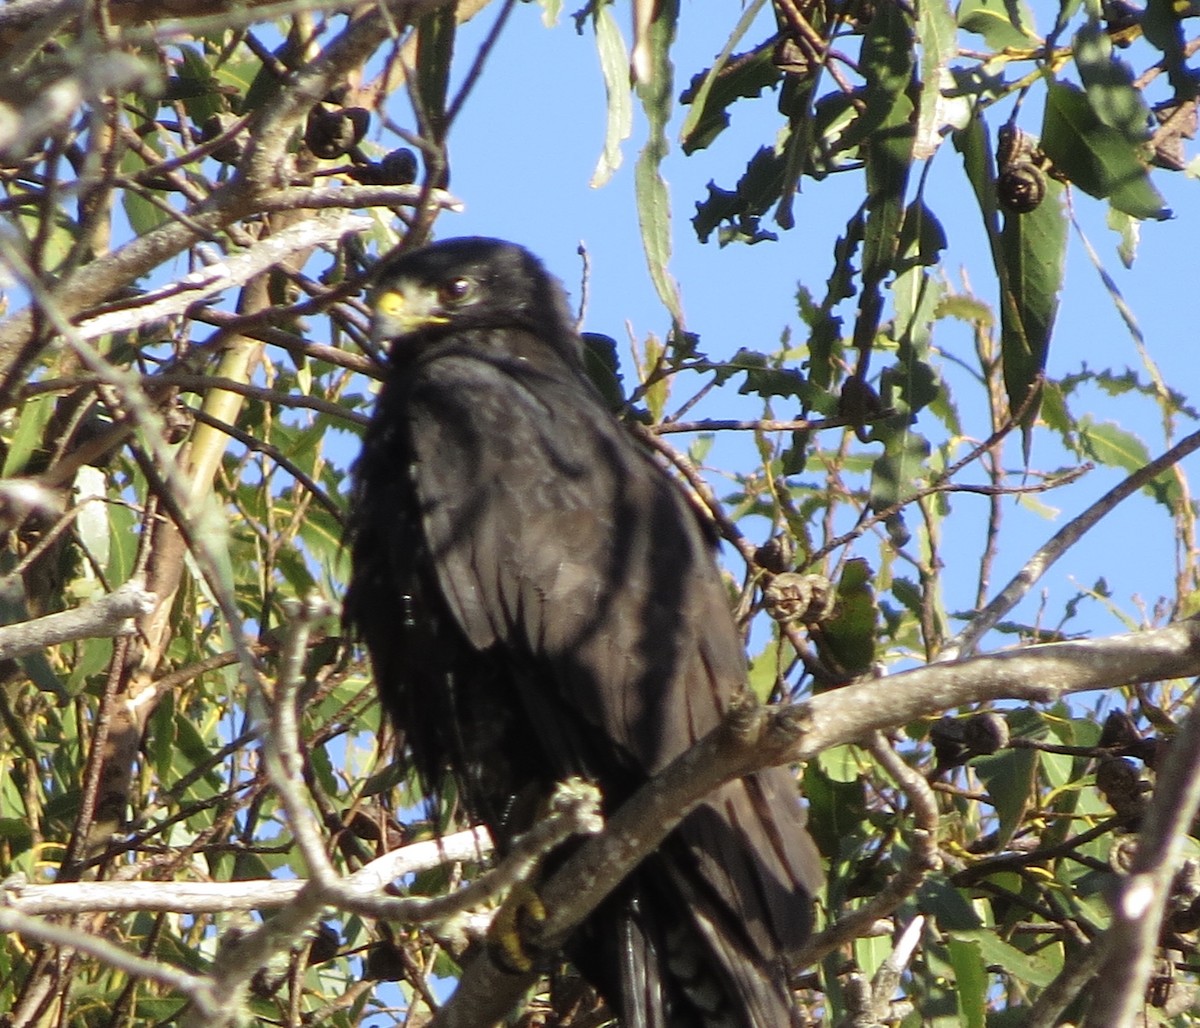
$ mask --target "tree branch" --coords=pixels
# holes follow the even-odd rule
[[[1200,674],[1200,621],[1192,619],[1152,631],[1092,640],[1046,644],[959,661],[933,664],[888,677],[855,683],[789,707],[740,709],[657,776],[610,818],[606,830],[582,845],[540,890],[548,914],[533,945],[554,951],[638,862],[654,851],[688,811],[720,785],[766,767],[811,759],[829,747],[863,740],[872,731],[884,731],[914,719],[970,703],[1006,698],[1048,703],[1075,692]],[[435,1028],[470,1028],[502,1018],[536,980],[536,975],[513,975],[500,970],[483,954],[465,968],[458,989],[433,1020]]]
[[[143,958],[101,937],[81,932],[71,925],[59,924],[26,915],[0,904],[0,933],[10,933],[59,947],[64,953],[74,951],[87,954],[105,965],[119,969],[131,975],[160,983],[191,999],[195,1009],[204,1015],[215,1008],[214,995],[209,978],[181,970],[164,963]]]
[[[19,876],[0,882],[5,906],[28,915],[66,914],[99,911],[116,913],[140,911],[192,913],[209,913],[274,909],[290,905],[306,884],[305,880],[271,880],[220,882],[101,881],[54,884],[28,884]],[[388,885],[406,875],[422,872],[451,862],[480,860],[492,852],[492,841],[484,828],[472,828],[437,839],[410,844],[378,857],[338,883],[340,890],[365,898],[378,898]]]
[[[249,248],[215,259],[207,266],[182,277],[177,282],[118,305],[81,322],[77,330],[81,339],[93,339],[114,332],[131,331],[172,316],[182,314],[194,304],[246,283],[249,279],[305,250],[334,243],[345,236],[363,231],[371,226],[373,220],[368,217],[344,212],[335,217],[320,214],[290,226],[257,242]]]
[[[91,638],[107,638],[132,633],[134,629],[133,618],[152,609],[156,601],[155,594],[146,591],[142,580],[131,580],[112,592],[76,608],[16,624],[0,627],[0,660],[9,660],[61,643]]]

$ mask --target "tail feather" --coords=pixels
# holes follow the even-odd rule
[[[623,1028],[787,1028],[801,1023],[788,982],[787,957],[804,943],[811,930],[811,899],[820,882],[818,855],[803,826],[804,817],[786,772],[778,771],[730,784],[696,810],[597,912],[574,941],[572,956],[581,971],[608,999]]]

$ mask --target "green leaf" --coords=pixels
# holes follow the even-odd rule
[[[22,206],[16,213],[16,219],[21,225],[21,234],[28,239],[44,234],[45,240],[41,255],[42,268],[46,272],[57,271],[71,251],[79,228],[63,208],[56,208],[44,214],[40,206]],[[8,199],[29,196],[23,190],[12,189]]]
[[[910,499],[926,480],[930,448],[928,440],[910,427],[910,418],[905,414],[873,425],[870,439],[884,441],[884,452],[872,464],[869,505],[873,511],[881,511]],[[928,380],[923,384],[914,380],[913,400],[917,402],[926,401],[937,393]]]
[[[110,527],[108,506],[102,498],[107,495],[107,477],[103,471],[89,464],[78,469],[72,487],[73,499],[76,504],[86,501],[78,511],[75,521],[75,533],[80,542],[97,566],[108,567],[111,550]]]
[[[966,1028],[985,1028],[986,1022],[988,974],[978,943],[964,942],[952,936],[946,943],[955,978],[954,992],[959,1016],[958,1023]]]
[[[552,28],[556,25],[562,9],[562,0],[538,0],[539,5],[543,8],[542,22],[548,28]]]
[[[208,63],[196,47],[189,45],[178,45],[178,52],[181,59],[178,66],[178,76],[169,81],[169,93],[171,98],[180,99],[193,125],[203,125],[209,119],[223,110],[218,81]],[[243,94],[249,85],[248,81],[241,84]]]
[[[448,128],[447,114],[450,74],[453,59],[457,25],[454,7],[443,5],[421,18],[417,27],[417,48],[416,67],[420,96],[427,131],[436,142],[444,139]]]
[[[1016,830],[1036,788],[1037,779],[1038,755],[1035,750],[1011,749],[989,756],[976,758],[972,763],[995,805],[996,813],[999,820],[997,841],[994,848],[1000,850],[1007,846]]]
[[[718,385],[743,372],[746,377],[739,389],[740,395],[756,395],[766,399],[775,396],[798,397],[807,404],[814,398],[812,386],[801,372],[793,367],[779,366],[777,359],[743,347],[728,361],[713,367]]]
[[[958,888],[941,876],[932,876],[925,879],[917,894],[921,911],[936,916],[940,929],[969,931],[978,927],[981,923],[978,911]]]
[[[40,446],[49,421],[54,412],[56,396],[52,393],[30,398],[21,404],[15,430],[7,448],[0,477],[9,478],[26,473],[28,463],[35,450]]]
[[[594,25],[599,62],[605,86],[607,112],[604,148],[589,183],[591,187],[598,188],[606,184],[622,162],[621,144],[632,133],[632,106],[629,83],[629,54],[610,6],[598,3],[594,12]]]
[[[841,319],[832,316],[832,311],[842,300],[851,298],[855,295],[853,259],[863,241],[865,226],[864,211],[860,208],[851,219],[843,236],[839,237],[834,246],[834,267],[827,282],[826,295],[820,309],[824,316],[820,322],[814,325],[809,341],[809,374],[812,381],[819,389],[830,390],[838,377],[841,337]]]
[[[29,824],[23,820],[11,817],[0,817],[0,836],[15,852],[21,852],[28,848],[32,841],[32,831]]]
[[[670,203],[667,187],[659,169],[669,150],[666,127],[672,111],[673,73],[668,51],[674,39],[678,12],[678,0],[663,0],[657,5],[648,36],[651,71],[649,81],[639,85],[638,91],[649,125],[649,135],[635,168],[635,195],[643,244],[652,281],[659,296],[677,326],[683,326],[683,313],[677,285],[668,268],[671,252]]]
[[[815,761],[810,761],[805,768],[803,779],[803,792],[809,807],[809,830],[822,854],[834,861],[843,860],[857,849],[856,839],[862,835],[867,814],[864,779],[860,776],[851,781],[840,781],[833,778]]]
[[[785,158],[769,147],[762,147],[754,154],[733,190],[723,189],[710,181],[707,199],[696,204],[697,211],[691,222],[701,243],[707,242],[713,232],[728,221],[730,227],[721,229],[718,240],[721,246],[734,241],[753,243],[777,239],[777,235],[760,227],[760,219],[780,197],[785,174]]]
[[[1043,988],[1052,982],[1060,969],[1058,961],[1051,961],[1038,956],[1025,953],[1000,938],[994,931],[984,929],[952,931],[950,939],[976,946],[985,965],[1000,967],[1009,975],[1021,981]]]
[[[109,561],[106,569],[110,582],[121,583],[127,580],[132,572],[139,540],[137,528],[138,517],[130,508],[116,504],[108,504],[107,517],[109,536]]]
[[[996,182],[995,166],[985,121],[982,115],[978,115],[965,128],[953,134],[954,145],[963,157],[964,168],[977,200],[995,257],[999,234],[998,206],[995,186]]]
[[[1033,15],[1024,0],[1014,3],[1009,0],[961,0],[957,14],[958,26],[965,31],[981,35],[990,48],[997,51],[1007,48],[1026,49],[1039,45],[1041,41],[1035,30]]]
[[[957,27],[948,0],[924,0],[917,8],[916,34],[921,54],[921,80],[917,106],[918,116],[915,134],[914,157],[919,160],[929,158],[940,144],[942,127],[953,118],[952,108],[962,108],[963,100],[944,97],[942,91],[948,79],[947,68],[957,57]]]
[[[819,632],[814,632],[819,651],[839,677],[851,678],[869,670],[875,660],[877,627],[879,616],[873,585],[871,568],[865,559],[855,557],[846,563],[836,589],[835,617],[821,625]]]
[[[1032,211],[1021,214],[1006,212],[998,249],[998,270],[1001,290],[1001,350],[1004,380],[1010,408],[1014,415],[1025,406],[1023,423],[1027,431],[1037,417],[1037,403],[1027,406],[1030,394],[1045,366],[1064,278],[1067,236],[1067,221],[1062,202],[1062,186],[1048,179],[1044,201]]]
[[[1163,53],[1163,61],[1171,88],[1176,97],[1194,96],[1195,84],[1194,74],[1187,64],[1187,53],[1182,22],[1183,13],[1189,9],[1186,5],[1178,5],[1172,0],[1147,0],[1141,20],[1141,25],[1146,41]]]
[[[855,938],[853,948],[855,967],[868,977],[872,977],[892,951],[892,939],[871,935]]]
[[[171,219],[166,203],[155,203],[146,194],[130,189],[120,190],[121,202],[134,234],[138,236],[145,235],[164,224]],[[121,170],[131,175],[135,175],[148,167],[142,156],[131,149],[127,149],[121,154],[120,163]],[[149,132],[144,136],[142,141],[149,150],[157,152],[160,147],[157,132]]]
[[[728,126],[730,119],[727,108],[738,99],[760,96],[764,88],[774,86],[782,76],[773,58],[772,47],[761,47],[747,59],[740,59],[733,68],[728,66],[729,57],[762,8],[765,0],[756,0],[747,6],[714,64],[705,72],[697,74],[680,97],[680,103],[691,106],[680,132],[681,148],[686,155],[708,146],[718,134]]]
[[[1073,47],[1078,68],[1089,104],[1100,121],[1121,133],[1127,141],[1135,145],[1144,143],[1149,136],[1151,115],[1140,90],[1133,85],[1135,77],[1129,65],[1115,56],[1109,35],[1097,20],[1089,20],[1076,34]]]
[[[262,69],[261,62],[256,58],[250,57],[243,59],[234,59],[221,62],[213,70],[213,76],[220,87],[226,87],[222,92],[237,97],[248,97]],[[225,109],[219,103],[213,107],[213,113],[219,113]]]
[[[1136,436],[1112,422],[1097,423],[1085,415],[1079,422],[1077,428],[1079,443],[1086,454],[1099,463],[1120,468],[1130,473],[1138,470],[1150,462],[1151,456],[1145,444]],[[1178,479],[1169,471],[1165,471],[1144,487],[1146,493],[1173,513],[1180,511],[1185,501],[1180,489]]]
[[[1101,121],[1083,91],[1070,83],[1054,82],[1048,88],[1040,147],[1057,170],[1084,191],[1098,198],[1108,198],[1114,207],[1136,218],[1163,220],[1171,217],[1171,212],[1150,180],[1148,170],[1139,157],[1138,147],[1117,130]]]

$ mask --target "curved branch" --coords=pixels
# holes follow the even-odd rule
[[[548,914],[536,947],[555,950],[639,861],[656,849],[689,810],[721,784],[769,766],[810,759],[829,747],[863,740],[869,733],[962,705],[1003,698],[1050,703],[1069,693],[1200,674],[1200,620],[1193,619],[1152,631],[1092,640],[1046,644],[964,660],[929,665],[888,677],[855,683],[790,707],[741,709],[671,764],[610,818],[606,830],[583,844],[544,885],[541,895]],[[497,969],[484,954],[466,967],[458,989],[433,1020],[435,1028],[466,1028],[502,1018],[536,980],[536,975],[513,975]]]

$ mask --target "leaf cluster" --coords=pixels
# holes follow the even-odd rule
[[[281,682],[300,688],[297,779],[333,871],[340,876],[463,823],[451,793],[432,806],[381,718],[364,657],[332,615],[314,626],[293,669],[287,641],[296,598],[323,597],[335,610],[347,576],[341,543],[351,466],[379,372],[362,289],[377,254],[423,241],[453,199],[446,141],[515,5],[503,4],[481,50],[457,54],[458,16],[445,4],[54,5],[53,18],[0,12],[0,237],[10,307],[0,324],[0,633],[141,582],[157,598],[117,639],[73,638],[0,662],[0,876],[14,882],[0,914],[20,913],[20,885],[201,882],[232,887],[317,875],[261,743]],[[629,64],[611,4],[593,3],[577,19],[592,30],[610,98],[596,182],[615,174],[636,99],[650,130],[632,174],[649,275],[669,324],[622,366],[611,338],[589,336],[589,367],[609,404],[693,492],[724,542],[731,603],[746,631],[750,687],[763,702],[837,701],[842,691],[915,666],[970,659],[988,641],[1030,653],[1081,634],[1090,611],[1116,618],[1131,633],[1196,613],[1196,509],[1180,460],[1197,447],[1195,399],[1141,368],[1044,374],[1065,277],[1068,195],[1109,206],[1131,261],[1137,224],[1167,216],[1154,178],[1183,168],[1196,82],[1186,10],[1155,0],[1139,11],[1066,2],[1042,27],[1022,3],[779,3],[761,39],[761,2],[747,6],[718,58],[680,90],[672,80],[676,27],[692,13],[662,2],[634,47],[643,76],[631,92]],[[1033,705],[1026,681],[1003,694],[1024,698],[949,711],[931,691],[921,715],[827,750],[796,770],[829,879],[796,997],[816,1022],[1022,1025],[1090,1015],[1087,992],[1075,985],[1114,921],[1106,900],[1156,802],[1169,805],[1178,784],[1160,776],[1173,740],[1186,730],[1190,693],[1185,679],[1090,672],[1107,688],[1087,700]],[[211,909],[94,907],[23,920],[0,951],[0,1003],[14,1024],[170,1024],[197,1013],[198,981],[222,982],[230,951],[286,916],[231,902]],[[488,901],[434,920],[386,921],[357,906],[275,938],[227,1013],[274,1023],[417,1022],[439,1007],[492,896],[482,855],[414,872],[397,893],[453,899],[481,883]],[[733,355],[689,329],[671,266],[671,197],[662,169],[681,113],[682,150],[706,156],[742,105],[774,99],[779,134],[746,156],[732,188],[710,185],[693,227],[701,240],[787,246],[802,182],[814,197],[834,175],[858,177],[826,281],[796,288],[794,323],[777,342],[743,344]],[[1128,495],[1169,530],[1176,559],[1171,595],[1145,611],[1112,595],[1101,567],[1058,609],[1020,603],[1044,571]],[[1190,833],[1178,840],[1186,860],[1163,892],[1168,918],[1152,948],[1171,986],[1129,987],[1169,1024],[1194,1024],[1200,874]],[[930,161],[953,162],[975,197],[997,287],[995,303],[951,282],[941,263],[952,229],[928,186]],[[565,966],[535,990],[527,1021],[599,1025],[605,1016]],[[1036,552],[1005,524],[1013,507],[1049,521],[1051,491],[1070,522]],[[1135,401],[1164,424],[1163,457],[1096,402]],[[1081,510],[1070,486],[1094,467],[1123,478],[1111,495]],[[892,968],[904,926],[918,926],[909,958]],[[1032,462],[1034,438],[1062,459],[1055,467]],[[1002,126],[1028,132],[998,153]],[[63,947],[52,930],[67,926],[79,946]]]

